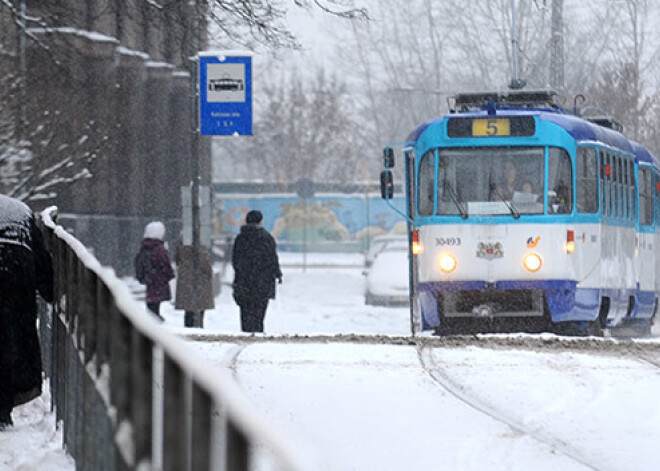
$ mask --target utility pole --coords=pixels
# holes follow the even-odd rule
[[[563,0],[552,0],[551,25],[551,48],[550,67],[551,87],[558,91],[564,90],[564,55],[563,32]]]
[[[199,20],[196,0],[189,1],[191,9],[190,55],[189,53],[190,62],[191,126],[191,201],[192,223],[192,241],[193,265],[192,280],[193,306],[195,306],[193,321],[195,327],[202,327],[201,308],[202,304],[200,296],[201,292],[199,281],[200,277],[200,235],[201,231],[200,218],[200,159],[199,152],[198,93],[197,88],[198,72],[199,32]]]
[[[512,17],[511,24],[512,50],[512,79],[508,87],[515,90],[524,88],[527,82],[519,77],[519,58],[518,51],[519,53],[516,10],[516,0],[511,0],[511,13]]]
[[[19,150],[19,158],[18,162],[20,175],[18,179],[23,178],[24,171],[27,155],[26,157],[27,147],[25,142],[27,131],[26,107],[27,97],[27,73],[26,50],[26,7],[25,0],[21,0],[19,14],[19,24],[20,26],[18,40],[18,71],[19,75],[18,111],[16,132],[17,146]]]

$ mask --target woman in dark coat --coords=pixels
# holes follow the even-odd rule
[[[41,233],[35,224],[34,216],[29,207],[17,200],[0,195],[0,431],[12,424],[11,414],[13,407],[32,400],[41,394],[42,376],[41,354],[36,325],[37,309],[36,294],[37,290],[47,302],[53,302],[53,278],[51,255],[45,250]]]
[[[146,285],[146,307],[157,316],[160,320],[164,320],[159,311],[161,302],[172,299],[169,281],[175,277],[170,261],[168,252],[163,241],[166,229],[161,221],[155,221],[148,224],[145,228],[144,238],[141,244],[140,250],[135,259],[135,270],[137,280],[142,284]]]
[[[233,296],[241,311],[241,327],[244,332],[263,332],[263,323],[269,299],[275,298],[275,279],[282,280],[282,273],[280,269],[275,240],[262,226],[263,215],[260,211],[252,210],[246,214],[246,224],[242,226],[239,235],[235,238],[232,254],[232,263],[235,273]]]

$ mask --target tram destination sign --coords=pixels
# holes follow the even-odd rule
[[[240,51],[205,51],[199,53],[198,69],[199,85],[199,103],[200,135],[252,135],[252,56],[250,52]]]
[[[450,118],[447,124],[447,135],[452,138],[477,137],[499,137],[522,136],[532,136],[535,132],[535,122],[533,117],[518,116],[516,117],[501,117],[467,118]]]

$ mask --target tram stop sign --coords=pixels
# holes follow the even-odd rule
[[[200,135],[252,135],[252,53],[248,52],[228,51],[201,51],[199,55],[198,67],[199,87],[199,109]]]
[[[314,182],[309,179],[299,179],[295,184],[296,192],[300,198],[305,199],[310,198],[314,196]]]

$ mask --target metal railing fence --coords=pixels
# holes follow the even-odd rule
[[[112,269],[101,266],[80,242],[55,223],[57,210],[52,206],[41,213],[41,224],[47,248],[53,256],[55,300],[52,307],[42,303],[40,329],[44,354],[44,365],[50,381],[53,404],[58,422],[63,424],[64,445],[74,459],[78,470],[150,470],[179,471],[275,469],[300,470],[312,468],[302,450],[291,446],[251,405],[228,373],[213,368],[183,340],[166,330],[133,298],[127,286],[116,277]]]

